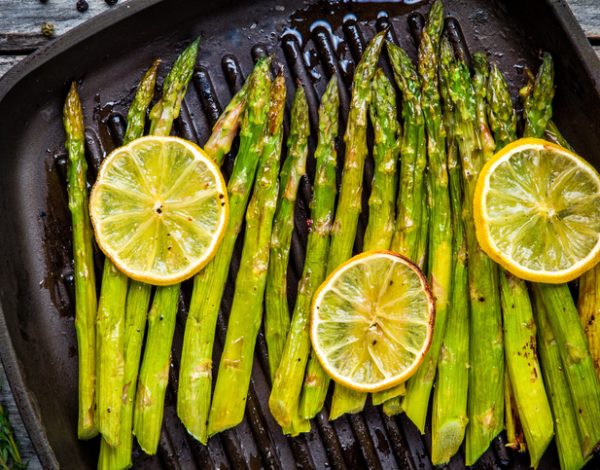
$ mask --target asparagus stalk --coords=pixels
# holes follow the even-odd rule
[[[529,137],[542,137],[549,123],[552,116],[552,108],[551,104],[554,96],[554,66],[552,57],[549,53],[545,53],[539,70],[534,83],[529,84],[530,90],[526,92],[526,98],[524,101],[524,115],[525,123],[524,136]]]
[[[511,390],[513,394],[518,414],[530,455],[531,464],[535,469],[553,436],[553,423],[550,407],[540,372],[540,367],[537,357],[537,349],[535,341],[535,324],[528,290],[525,282],[504,270],[500,270],[500,285],[503,319],[505,351]],[[489,118],[496,140],[498,150],[516,139],[516,116],[513,108],[507,83],[497,67],[493,67],[489,81]]]
[[[427,212],[423,210],[426,206],[425,173],[427,161],[425,131],[425,126],[421,104],[421,84],[419,75],[411,60],[403,49],[393,44],[388,42],[387,49],[394,73],[395,81],[402,93],[402,114],[404,122],[404,130],[401,141],[401,155],[397,205],[398,211],[395,230],[391,247],[393,251],[399,252],[423,267],[425,252],[422,248],[426,247],[428,222]],[[424,243],[420,238],[425,238]]]
[[[578,309],[581,323],[584,329],[587,339],[589,348],[594,364],[597,373],[600,374],[600,276],[600,265],[598,265],[582,275],[579,282]]]
[[[169,135],[171,130],[173,121],[178,117],[182,100],[186,93],[188,84],[191,78],[196,61],[200,39],[195,39],[180,55],[176,60],[170,72],[165,79],[163,86],[163,93],[161,98],[153,107],[150,114],[151,123],[150,132],[151,135]]]
[[[429,262],[428,270],[435,302],[436,315],[432,342],[430,348],[416,374],[409,380],[403,406],[405,413],[423,434],[424,432],[429,400],[435,376],[441,347],[445,332],[451,290],[452,270],[452,241],[453,236],[446,154],[446,138],[438,88],[438,72],[439,56],[437,46],[443,26],[443,14],[441,1],[437,0],[432,6],[428,18],[426,28],[422,35],[418,53],[422,90],[422,103],[427,132],[427,146],[429,162],[430,215],[429,224]]]
[[[285,343],[290,324],[290,315],[287,296],[287,272],[292,234],[294,226],[294,210],[300,178],[305,174],[308,149],[308,138],[310,131],[307,102],[303,87],[298,86],[292,109],[291,131],[288,140],[288,155],[282,167],[280,178],[280,193],[274,223],[269,261],[269,268],[266,287],[264,328],[267,345],[271,378],[273,379],[282,356]]]
[[[212,354],[217,317],[229,270],[229,266],[237,237],[241,229],[247,204],[261,154],[263,149],[271,82],[269,69],[271,60],[265,59],[258,62],[250,78],[246,108],[243,115],[240,133],[240,147],[228,185],[230,208],[229,222],[222,242],[214,258],[194,279],[194,285],[186,325],[180,368],[177,409],[178,415],[190,433],[201,442],[206,444],[208,438],[207,429],[207,421],[210,405],[212,377]]]
[[[451,64],[454,60],[452,47],[445,37],[441,43],[440,89],[444,105],[444,118],[447,135],[447,153],[451,200],[452,204],[452,219],[454,235],[453,254],[452,292],[447,324],[438,365],[436,386],[434,392],[432,418],[432,464],[439,465],[447,463],[457,452],[464,438],[468,420],[467,414],[469,344],[469,303],[467,261],[467,248],[462,219],[462,197],[461,173],[456,135],[455,109],[449,95],[448,84]]]
[[[401,148],[400,173],[398,189],[396,224],[391,246],[392,250],[403,254],[416,263],[422,268],[425,260],[425,255],[428,238],[428,220],[426,196],[426,181],[425,177],[427,162],[425,127],[421,105],[421,87],[420,78],[411,60],[403,49],[388,41],[387,48],[396,83],[402,92],[402,112],[404,123],[404,131],[401,138]],[[400,400],[406,393],[406,383],[390,390],[372,395],[372,399],[374,406],[383,402],[383,412],[390,417],[402,411]]]
[[[571,396],[576,413],[576,421],[578,426],[581,449],[584,457],[588,457],[600,440],[600,385],[588,347],[583,328],[578,318],[577,310],[567,284],[549,285],[535,283],[534,288],[543,302],[547,317],[557,342]],[[552,115],[551,101],[554,95],[554,73],[552,57],[546,52],[531,91],[524,102],[525,124],[524,135],[538,137],[544,134]]]
[[[158,445],[164,409],[164,399],[169,376],[169,372],[172,336],[174,331],[180,289],[180,285],[173,285],[156,290],[150,311],[148,315],[148,328],[146,345],[139,375],[139,379],[136,393],[133,430],[139,444],[144,452],[151,455],[155,455]]]
[[[579,280],[579,290],[577,304],[580,320],[587,338],[589,350],[597,373],[600,377],[600,324],[597,319],[600,319],[600,264],[596,266],[582,275]],[[556,143],[568,149],[573,150],[571,146],[562,135],[554,122],[549,121],[545,131],[545,136]]]
[[[562,470],[577,470],[583,467],[586,461],[579,445],[579,434],[575,408],[571,396],[557,341],[548,320],[548,315],[539,289],[533,289],[535,320],[538,328],[537,335],[540,357],[543,365],[542,370],[544,380],[547,386],[555,424],[556,434],[556,444],[558,451],[560,466]]]
[[[589,353],[586,338],[578,317],[578,313],[567,285],[534,284],[534,289],[541,298],[557,344],[574,407],[577,411],[576,420],[578,426],[581,448],[584,457],[589,457],[600,440],[600,382],[594,368],[593,361]]]
[[[501,315],[496,268],[494,264],[480,249],[475,234],[472,205],[475,186],[478,175],[483,164],[483,155],[479,125],[477,120],[475,91],[469,70],[462,59],[457,59],[453,64],[449,77],[448,90],[456,111],[457,139],[462,169],[463,199],[463,222],[468,253],[468,273],[471,320],[468,412],[469,422],[467,429],[466,452],[466,465],[473,465],[487,448],[490,442],[503,428],[504,398],[503,380],[504,370],[500,316]]]
[[[82,108],[75,83],[73,83],[67,96],[63,112],[63,119],[66,135],[66,147],[69,155],[68,182],[69,209],[71,214],[72,222],[75,288],[75,326],[77,335],[79,371],[78,438],[89,439],[98,433],[95,417],[96,397],[96,334],[95,321],[97,304],[93,257],[92,239],[93,235],[88,212],[88,196],[86,184],[87,166],[84,154],[84,128]]]
[[[376,69],[386,32],[382,31],[372,39],[356,69],[353,81],[348,123],[344,137],[346,147],[340,194],[331,236],[331,244],[327,264],[328,273],[332,272],[342,263],[351,257],[357,228],[358,218],[361,211],[361,200],[364,163],[368,151],[366,139],[367,123],[367,112],[371,97],[371,85]],[[311,355],[306,375],[301,405],[301,415],[308,419],[312,418],[322,409],[326,396],[330,380],[321,367],[316,356]],[[346,409],[342,404],[340,410]]]
[[[366,229],[363,247],[364,251],[389,249],[393,238],[395,220],[396,178],[396,165],[399,149],[399,126],[397,120],[396,95],[392,85],[385,75],[382,69],[377,69],[372,84],[372,97],[369,109],[370,118],[374,131],[374,141],[373,154],[375,165],[371,193],[369,200],[369,221]],[[334,419],[344,413],[344,409],[338,409],[338,405],[347,403],[346,410],[359,411],[364,407],[367,394],[354,392],[345,398],[340,400],[340,394],[348,394],[347,389],[336,387],[331,406],[330,419]],[[373,404],[379,404],[389,399],[405,394],[405,384],[401,384],[388,390],[373,395]]]
[[[279,189],[278,178],[283,132],[283,118],[285,107],[286,88],[284,75],[279,75],[273,82],[270,95],[270,106],[264,147],[260,162],[254,192],[249,204],[246,216],[246,229],[240,267],[236,280],[236,286],[227,328],[227,332],[208,421],[208,436],[240,424],[243,418],[252,369],[255,345],[262,318],[262,305],[269,263],[271,234]]]
[[[102,279],[102,287],[96,319],[97,337],[97,421],[98,429],[107,443],[115,448],[120,442],[120,437],[122,397],[125,374],[125,306],[128,284],[128,278],[118,270],[111,261],[106,259]]]
[[[114,447],[104,438],[101,443],[98,469],[119,469],[128,468],[132,465],[131,457],[133,438],[132,434],[133,408],[147,313],[151,290],[151,286],[131,280],[127,293],[125,306],[118,305],[119,311],[125,310],[124,354],[122,399],[118,445]],[[146,111],[153,97],[159,62],[157,59],[145,74],[142,79],[130,107],[127,118],[127,126],[123,143],[126,144],[143,135],[145,123]],[[103,284],[101,294],[101,305],[103,296],[111,299],[116,293],[107,290],[108,285]],[[104,276],[114,273],[111,261],[106,258],[104,272]],[[126,277],[119,272],[116,277]]]
[[[231,149],[234,139],[237,134],[241,121],[241,117],[246,105],[247,97],[248,81],[246,81],[243,86],[233,97],[222,113],[213,127],[211,135],[203,147],[206,153],[220,166],[223,162],[224,157],[228,154]]]
[[[371,192],[368,203],[369,207],[369,221],[365,233],[363,251],[378,250],[386,250],[390,248],[394,230],[395,214],[395,204],[397,187],[396,176],[396,168],[399,150],[398,140],[399,129],[396,106],[396,95],[392,85],[385,75],[382,69],[378,68],[374,76],[372,86],[372,97],[369,109],[370,118],[374,131],[374,141],[373,154],[375,165]]]
[[[314,293],[325,277],[330,234],[334,215],[336,192],[336,173],[337,155],[335,143],[338,134],[339,96],[337,77],[333,76],[322,97],[319,112],[318,144],[315,151],[316,169],[313,199],[311,203],[311,217],[313,221],[312,229],[309,234],[306,251],[306,257],[290,328],[280,363],[274,377],[272,390],[269,399],[269,405],[271,412],[286,434],[297,435],[299,431],[294,424],[298,419],[298,410],[304,375],[310,349],[309,322],[310,304]]]
[[[526,450],[526,445],[525,438],[518,414],[517,407],[511,385],[510,378],[508,371],[508,367],[505,367],[504,389],[505,405],[505,423],[507,439],[506,446],[524,454]]]
[[[556,125],[553,121],[549,121],[545,130],[544,135],[547,140],[549,140],[570,150],[574,150],[561,133]]]
[[[145,350],[141,366],[134,408],[134,420],[133,431],[141,448],[147,453],[153,455],[157,450],[164,409],[164,398],[168,381],[171,348],[179,299],[180,285],[156,288],[152,306],[148,315],[149,324]],[[179,115],[180,107],[195,66],[198,50],[199,40],[196,40],[184,50],[176,60],[163,85],[163,94],[150,113],[151,124],[150,133],[156,135],[169,135],[173,121]]]

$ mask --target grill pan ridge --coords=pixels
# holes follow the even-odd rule
[[[122,142],[126,111],[140,76],[155,56],[170,64],[176,54],[193,36],[201,36],[199,62],[174,129],[179,136],[203,144],[223,106],[240,87],[255,60],[265,55],[275,56],[274,67],[286,71],[289,110],[296,82],[305,86],[313,131],[307,177],[302,179],[297,205],[288,279],[291,306],[302,269],[309,223],[318,101],[330,76],[339,75],[341,85],[341,121],[345,124],[353,69],[365,45],[375,32],[389,27],[387,38],[402,45],[413,56],[428,2],[339,2],[278,0],[205,2],[165,0],[133,0],[58,39],[0,80],[0,113],[5,121],[0,128],[0,210],[4,217],[0,237],[0,351],[18,405],[44,468],[95,468],[98,442],[81,442],[76,439],[77,354],[73,322],[73,296],[70,230],[65,181],[66,158],[60,113],[69,80],[79,79],[86,124],[86,150],[92,182],[103,157]],[[182,291],[174,340],[170,378],[158,455],[153,458],[135,450],[134,468],[200,469],[317,468],[429,469],[430,434],[422,436],[404,415],[389,419],[379,409],[368,404],[364,412],[329,422],[326,408],[314,419],[311,432],[294,439],[284,436],[268,410],[269,381],[266,345],[261,331],[258,340],[245,418],[241,425],[211,438],[206,448],[193,439],[178,420],[175,409],[178,366],[191,287],[187,282]],[[575,147],[598,167],[600,163],[600,123],[593,113],[600,108],[600,65],[563,0],[532,0],[525,5],[517,0],[458,0],[446,2],[447,26],[462,48],[487,51],[507,76],[514,97],[525,79],[523,67],[537,68],[539,49],[551,51],[557,63],[556,122]],[[480,468],[528,468],[528,458],[507,448],[501,434],[476,466]],[[242,247],[238,239],[218,322],[213,362],[218,365]],[[550,447],[539,468],[558,468],[555,446]],[[366,163],[364,202],[366,207],[373,167],[371,156]],[[355,250],[360,250],[368,213],[363,209]],[[447,467],[452,469],[465,467],[460,452]],[[226,176],[231,170],[235,150],[223,166]],[[380,63],[389,75],[385,52]],[[598,456],[588,466],[599,468]],[[343,142],[339,139],[339,155],[343,156]],[[98,252],[96,265],[103,266]]]

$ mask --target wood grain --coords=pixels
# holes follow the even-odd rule
[[[566,0],[585,33],[590,39],[596,40],[600,40],[600,0]]]
[[[34,0],[1,0],[0,31],[0,51],[7,53],[29,52],[45,44],[53,38],[42,34],[42,28],[44,24],[51,24],[54,28],[54,36],[59,35],[95,16],[110,9],[126,8],[127,0],[122,0],[112,7],[102,0],[88,0],[89,9],[85,12],[78,12],[75,0],[52,0],[44,3]]]

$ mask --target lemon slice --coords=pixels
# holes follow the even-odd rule
[[[192,276],[208,263],[215,253],[225,230],[228,219],[228,203],[226,185],[218,168],[201,148],[190,142],[174,137],[147,136],[136,140],[113,151],[104,161],[90,196],[90,215],[98,245],[120,270],[135,280],[157,285],[174,284]]]
[[[377,392],[391,387],[405,381],[415,373],[430,345],[434,315],[434,302],[426,279],[417,266],[399,254],[387,251],[372,251],[355,256],[332,272],[316,292],[312,302],[311,339],[314,350],[322,366],[332,379],[351,389],[364,392]]]
[[[539,139],[527,138],[518,140],[499,151],[483,168],[477,183],[474,200],[474,214],[478,241],[482,248],[490,257],[516,276],[531,281],[549,283],[564,283],[576,278],[600,261],[600,176],[594,168],[580,157],[558,145]]]

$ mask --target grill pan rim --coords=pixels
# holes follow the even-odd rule
[[[110,27],[158,4],[170,0],[131,0],[117,8],[102,13],[67,32],[31,54],[10,70],[0,79],[0,103],[19,82],[45,64],[51,61],[57,56],[78,47],[81,42],[92,37]],[[34,401],[26,387],[24,378],[26,374],[17,356],[7,325],[3,308],[0,301],[0,358],[4,366],[8,381],[23,421],[43,468],[59,468],[59,464],[48,438],[40,417],[35,408]],[[570,44],[592,81],[595,93],[600,97],[600,59],[594,51],[569,7],[564,0],[542,0],[550,9],[568,37]]]

